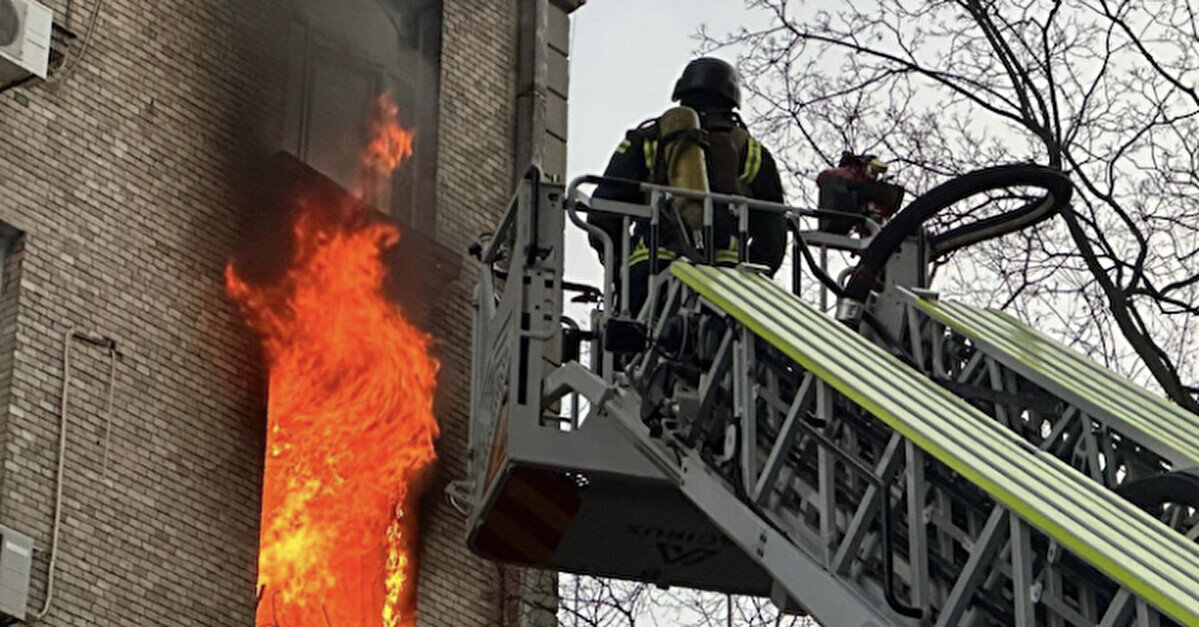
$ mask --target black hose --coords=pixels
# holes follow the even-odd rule
[[[923,366],[917,363],[913,356],[906,350],[898,340],[882,322],[869,310],[862,311],[862,320],[867,323],[889,350],[892,355],[909,366],[919,371],[923,371]]]
[[[810,250],[797,224],[792,220],[787,223],[793,235],[800,244],[797,248],[808,265],[810,270],[820,283],[836,297],[840,298],[844,296],[843,290],[827,272],[817,263]]]
[[[835,281],[815,260],[796,223],[791,221],[789,226],[800,245],[796,247],[808,265],[810,270],[820,283],[839,300],[845,296],[844,290]],[[863,312],[863,320],[874,330],[881,341],[889,348],[891,353],[909,366],[920,369],[912,355],[905,350],[901,344],[879,320],[868,310]]]
[[[880,476],[861,460],[847,453],[826,435],[803,419],[795,423],[800,429],[831,453],[855,469],[878,490],[881,545],[884,597],[888,605],[896,612],[903,616],[918,619],[923,617],[924,613],[922,609],[909,606],[902,602],[895,593],[894,584],[894,548],[892,524],[892,511],[890,505],[890,490],[894,475]],[[741,481],[734,481],[734,486],[739,486]],[[756,503],[746,502],[756,509]]]
[[[924,613],[922,609],[909,606],[900,601],[895,594],[893,576],[894,565],[891,512],[889,493],[890,483],[886,482],[879,486],[881,535],[882,543],[881,549],[882,557],[884,597],[888,605],[895,611],[901,615],[916,619],[922,618]]]
[[[1115,492],[1137,506],[1151,512],[1156,508],[1172,503],[1191,508],[1199,508],[1199,467],[1197,467],[1148,477],[1128,482],[1114,488]]]
[[[938,186],[914,200],[878,233],[862,255],[862,259],[844,291],[846,299],[864,304],[890,258],[907,238],[917,233],[924,224],[942,210],[966,198],[991,190],[1015,187],[1037,187],[1047,191],[1044,195],[1015,210],[985,219],[930,237],[930,258],[942,256],[963,247],[1010,233],[1036,224],[1060,212],[1072,198],[1073,186],[1069,178],[1057,169],[1029,164],[1012,164],[988,168],[969,173]]]

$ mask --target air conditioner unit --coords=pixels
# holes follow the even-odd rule
[[[51,46],[51,37],[53,22],[53,11],[36,0],[0,0],[0,77],[7,82],[33,74],[44,79],[47,75]]]
[[[6,527],[0,525],[0,624],[10,624],[15,620],[25,620],[28,608],[30,579],[33,556],[33,542],[29,537]]]

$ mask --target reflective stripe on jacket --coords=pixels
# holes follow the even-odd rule
[[[761,169],[763,161],[762,156],[762,145],[750,135],[747,142],[744,166],[740,174],[741,181],[748,186],[756,179]],[[643,141],[643,150],[646,166],[650,173],[654,171],[659,140],[646,137]],[[627,146],[622,145],[621,149],[627,149]]]
[[[729,248],[716,251],[714,256],[716,264],[735,264],[739,262],[738,238],[734,236],[729,240]],[[635,247],[627,262],[630,267],[649,260],[650,254],[644,240],[638,239]],[[660,261],[672,262],[680,256],[667,248],[658,247],[658,257]]]

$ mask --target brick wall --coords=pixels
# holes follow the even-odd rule
[[[0,219],[25,232],[20,245],[6,261],[0,320],[0,523],[32,536],[37,544],[32,602],[43,600],[53,504],[64,332],[70,328],[112,335],[120,342],[108,463],[104,466],[104,407],[109,357],[103,349],[77,342],[72,346],[70,429],[57,593],[47,625],[244,625],[252,624],[265,388],[256,343],[223,293],[220,274],[235,242],[242,207],[236,184],[251,151],[271,80],[251,61],[262,52],[247,44],[261,16],[241,1],[107,0],[87,57],[64,85],[26,88],[0,97]],[[510,192],[514,2],[445,0],[436,239],[450,250],[463,251],[477,234],[493,226]],[[463,543],[463,520],[441,497],[442,487],[465,469],[472,266],[465,262],[433,327],[443,365],[438,401],[441,461],[422,514],[425,521],[421,567],[422,625],[494,625],[500,621],[501,579],[496,566],[470,556]],[[83,34],[92,1],[75,1],[73,29]],[[65,0],[50,3],[62,20]]]
[[[439,137],[437,238],[452,250],[463,252],[480,233],[494,228],[509,197],[512,178],[512,139],[511,132],[515,38],[514,2],[487,0],[445,0],[441,68],[441,108]],[[438,447],[440,459],[437,477],[426,500],[419,603],[421,624],[450,627],[500,624],[502,594],[498,566],[471,555],[464,545],[464,518],[448,505],[442,491],[447,481],[464,478],[469,403],[471,316],[476,264],[467,261],[457,280],[449,288],[452,294],[432,330],[440,342],[438,353],[442,363],[437,402],[442,434]]]
[[[123,356],[116,369],[109,461],[104,469],[103,417],[109,363],[103,348],[73,342],[70,420],[56,598],[46,625],[248,625],[253,614],[259,480],[262,454],[262,381],[255,345],[222,292],[221,274],[235,231],[237,207],[230,184],[239,114],[253,92],[234,38],[241,3],[111,0],[105,4],[86,58],[66,83],[11,92],[0,97],[0,218],[25,232],[19,249],[7,264],[0,318],[0,413],[0,522],[34,537],[37,547],[32,599],[37,609],[43,598],[53,505],[64,333],[70,328],[116,337]],[[92,2],[75,2],[75,30],[82,34]],[[61,21],[64,3],[52,3]]]

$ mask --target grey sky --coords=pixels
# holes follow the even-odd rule
[[[680,70],[694,56],[698,43],[693,36],[704,23],[713,33],[723,33],[750,20],[741,0],[591,0],[574,16],[571,58],[570,137],[568,148],[568,177],[601,172],[626,130],[670,107],[670,94]],[[599,286],[603,272],[583,233],[569,225],[566,237],[566,277]],[[649,624],[671,624],[681,620],[698,618],[688,611],[652,612],[639,618]],[[586,326],[589,307],[567,304],[566,313]],[[734,61],[727,53],[721,55],[729,61]]]
[[[570,137],[568,152],[568,172],[570,177],[588,173],[601,173],[626,130],[646,119],[658,115],[671,105],[670,95],[675,79],[699,46],[693,35],[705,23],[712,33],[722,33],[753,20],[757,23],[763,22],[762,15],[747,12],[741,0],[591,0],[574,15],[571,62]],[[599,266],[582,233],[573,230],[567,234],[567,277],[598,282]]]

